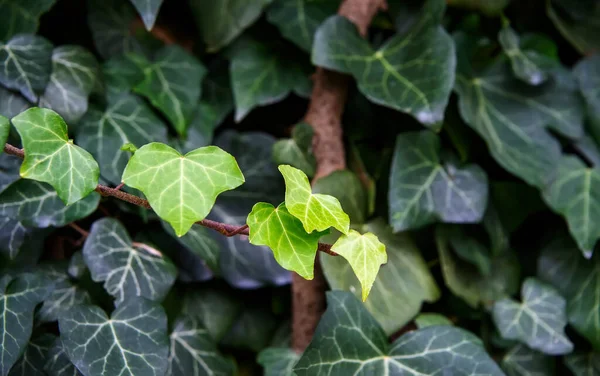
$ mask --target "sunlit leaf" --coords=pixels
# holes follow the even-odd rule
[[[449,223],[471,223],[478,222],[482,219],[487,205],[488,193],[487,177],[484,171],[476,165],[461,166],[452,160],[441,161],[440,138],[429,131],[401,133],[397,138],[389,181],[390,188],[388,193],[390,222],[396,231],[419,228],[437,221]]]
[[[66,205],[73,204],[90,194],[97,187],[99,175],[99,168],[97,163],[89,152],[73,144],[67,133],[67,126],[62,118],[52,110],[37,108],[31,108],[11,120],[21,137],[25,152],[25,160],[21,166],[20,173],[22,177],[48,183],[57,191],[58,195]]]
[[[338,200],[332,196],[312,193],[310,184],[306,175],[300,170],[288,165],[280,165],[279,170],[285,179],[286,187],[285,201],[286,207],[290,213],[299,219],[302,223],[306,232],[319,231],[324,231],[332,227],[336,228],[343,233],[347,233],[349,229],[349,217],[343,210]]]
[[[40,16],[48,11],[54,4],[57,0],[34,0],[30,1],[18,0],[7,0],[0,3],[0,41],[4,41],[17,34],[24,33],[34,33],[38,30]]]
[[[511,61],[512,70],[516,77],[531,85],[538,85],[543,83],[548,78],[546,73],[539,67],[535,61],[538,58],[536,52],[532,51],[521,50],[519,37],[517,34],[509,25],[504,25],[504,26],[498,35],[498,39],[505,53]]]
[[[167,319],[162,307],[157,303],[151,302],[143,298],[133,298],[126,301],[118,306],[109,318],[103,310],[97,306],[85,305],[76,307],[60,318],[59,323],[62,341],[69,358],[85,376],[103,374],[106,369],[117,375],[128,376],[146,375],[151,376],[161,376],[165,374],[168,364]]]
[[[38,94],[42,92],[48,83],[52,69],[51,57],[52,55],[52,44],[43,37],[32,35],[20,34],[5,42],[0,42],[0,83],[8,88],[18,90],[31,102],[36,102],[38,98]]]
[[[505,354],[502,360],[502,367],[508,376],[534,376],[538,375],[551,376],[554,374],[554,359],[551,357],[531,349],[524,345],[520,344],[515,346]]]
[[[453,44],[450,37],[439,24],[445,9],[445,1],[429,0],[424,4],[420,17],[409,29],[395,35],[376,50],[361,36],[353,23],[342,16],[332,16],[320,26],[315,36],[312,58],[314,64],[330,69],[350,74],[357,80],[359,90],[373,102],[410,114],[420,122],[435,129],[439,129],[454,81],[454,76],[456,61]]]
[[[231,190],[239,186],[244,182],[244,178],[234,157],[215,146],[209,146],[200,148],[183,155],[167,145],[158,143],[150,143],[139,149],[130,160],[123,174],[123,180],[127,185],[140,190],[146,195],[152,207],[160,217],[170,223],[178,236],[184,235],[191,227],[194,222],[204,219],[212,208],[218,195],[224,191]]]
[[[30,376],[46,376],[44,369],[47,354],[56,337],[52,334],[44,333],[43,334],[35,336],[28,343],[22,355],[12,368],[8,375],[9,376],[21,376],[25,375]]]
[[[347,213],[352,224],[360,224],[364,223],[367,216],[367,194],[361,182],[355,173],[349,170],[337,170],[324,177],[320,178],[313,183],[312,190],[318,194],[326,194],[335,197],[339,200],[343,210]]]
[[[287,348],[276,348],[270,347],[263,350],[258,354],[257,362],[264,367],[264,376],[292,376],[294,367],[300,357],[293,349]]]
[[[73,364],[70,360],[63,346],[61,338],[56,338],[56,339],[48,351],[45,364],[44,369],[48,376],[84,376]]]
[[[142,19],[147,30],[151,30],[154,25],[160,8],[162,4],[163,0],[131,0],[132,3],[136,8]]]
[[[503,338],[508,339],[515,339],[527,344],[530,348],[538,350],[546,354],[553,355],[567,354],[573,350],[573,345],[564,333],[564,328],[567,322],[566,311],[566,301],[555,289],[533,278],[527,278],[523,284],[521,292],[522,298],[521,304],[509,298],[506,298],[495,302],[493,308],[493,319]]]
[[[124,226],[114,219],[110,218],[104,218],[94,222],[84,245],[83,255],[85,262],[91,273],[92,279],[97,282],[104,282],[104,286],[107,292],[116,298],[117,304],[135,297],[141,296],[150,300],[161,301],[167,294],[174,282],[177,274],[177,269],[168,258],[149,253],[143,246],[133,244]]]
[[[302,222],[288,212],[284,203],[276,208],[268,203],[259,202],[253,207],[252,211],[248,216],[247,222],[250,232],[249,240],[252,244],[269,246],[279,264],[290,271],[294,271],[306,279],[314,279],[314,264],[319,238],[323,235],[318,232],[308,233],[304,230]]]
[[[335,375],[360,374],[379,375],[431,375],[445,373],[456,375],[504,375],[486,352],[481,341],[470,332],[451,326],[436,326],[408,332],[390,344],[386,335],[357,299],[350,293],[336,291],[327,293],[328,307],[317,328],[312,341],[294,368],[296,375],[303,376],[322,374]]]

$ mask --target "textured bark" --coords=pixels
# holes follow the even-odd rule
[[[348,77],[339,73],[333,72],[323,68],[318,68],[313,78],[313,88],[310,105],[304,120],[314,128],[313,150],[317,163],[317,170],[313,182],[334,172],[346,168],[346,162],[341,122],[341,118],[346,101],[348,84]],[[292,283],[293,301],[292,346],[295,351],[299,353],[303,352],[309,344],[320,319],[326,307],[325,296],[326,283],[317,256],[315,264],[315,276],[313,280],[308,281],[294,273]],[[386,5],[385,0],[344,0],[337,13],[352,21],[357,27],[360,33],[365,36],[372,19],[379,9],[385,9]]]

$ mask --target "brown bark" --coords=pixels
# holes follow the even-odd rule
[[[309,106],[305,119],[314,129],[313,144],[313,150],[317,163],[317,170],[313,182],[334,172],[346,168],[346,161],[342,133],[341,119],[347,96],[348,78],[344,75],[318,67],[313,79],[313,89]],[[308,281],[294,273],[292,281],[293,300],[292,305],[293,310],[292,325],[292,348],[299,353],[303,352],[311,341],[312,336],[325,309],[326,305],[324,292],[326,288],[325,280],[317,256],[315,264],[315,276],[313,280]],[[379,9],[385,9],[386,5],[385,0],[344,0],[337,13],[352,21],[357,27],[360,33],[365,36],[372,19]]]

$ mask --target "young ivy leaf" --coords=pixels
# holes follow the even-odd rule
[[[73,204],[91,193],[98,186],[99,172],[99,166],[90,153],[74,144],[68,137],[66,123],[57,113],[48,109],[32,108],[11,119],[21,138],[25,153],[25,158],[20,170],[20,175],[25,178],[49,183],[57,192],[61,200],[67,205]]]
[[[323,231],[333,227],[345,234],[348,234],[350,220],[348,215],[344,212],[339,201],[333,196],[321,194],[312,194],[310,184],[305,173],[300,170],[288,165],[279,165],[279,170],[283,175],[286,185],[285,202],[287,210],[294,216],[299,219],[302,223],[306,232],[309,233],[315,230],[319,231]]]
[[[271,204],[260,202],[255,204],[251,212],[248,216],[247,223],[249,227],[249,242],[255,245],[266,245],[272,249],[275,258],[282,267],[297,273],[307,280],[312,280],[314,276],[314,265],[319,239],[323,234],[318,232],[307,233],[304,229],[301,221],[289,213],[286,207],[283,203],[276,208]]]
[[[387,255],[384,244],[372,233],[361,234],[354,230],[350,230],[347,235],[342,235],[333,245],[331,249],[346,259],[347,259],[360,282],[362,286],[362,300],[366,301],[367,298],[381,265],[387,262]]]
[[[138,149],[129,161],[124,171],[122,179],[124,183],[143,192],[155,212],[172,226],[177,236],[182,236],[187,233],[194,223],[205,218],[213,206],[218,195],[224,191],[231,190],[241,185],[244,181],[244,177],[234,157],[216,146],[208,146],[194,150],[184,155],[167,145],[160,143],[150,143]]]

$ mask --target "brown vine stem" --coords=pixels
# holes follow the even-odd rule
[[[152,209],[148,201],[135,195],[130,194],[119,189],[102,185],[98,185],[95,190],[103,196],[108,197],[113,197],[128,203],[149,209]],[[218,232],[225,236],[229,237],[237,235],[249,235],[249,230],[247,224],[241,225],[241,226],[222,223],[220,222],[219,222],[206,219],[196,222],[196,224],[209,228]],[[9,144],[5,144],[4,149],[5,153],[16,156],[23,159],[25,155],[23,150],[14,146]],[[318,250],[334,256],[339,255],[331,250],[331,245],[324,243],[318,243]]]

